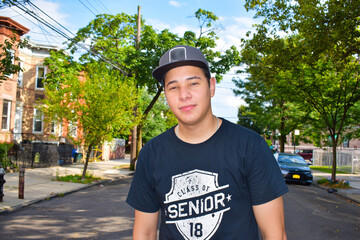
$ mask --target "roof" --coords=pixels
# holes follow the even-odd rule
[[[0,16],[0,23],[1,25],[5,25],[5,27],[12,28],[13,30],[17,30],[20,36],[21,36],[29,32],[30,30],[12,19],[8,17]]]

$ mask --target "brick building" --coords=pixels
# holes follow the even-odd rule
[[[44,142],[51,142],[56,143],[65,140],[61,137],[66,135],[68,128],[64,129],[61,124],[51,123],[45,123],[44,115],[37,107],[40,101],[45,98],[44,87],[43,81],[48,70],[44,63],[44,59],[50,56],[50,50],[60,50],[56,46],[33,43],[29,41],[25,48],[17,49],[14,50],[14,56],[18,57],[20,61],[14,61],[14,64],[19,64],[22,70],[17,74],[13,74],[5,81],[0,86],[0,106],[1,121],[0,142],[15,142],[20,143],[21,141]],[[0,43],[4,43],[5,39],[9,39],[15,34],[17,40],[22,36],[30,31],[28,29],[10,18],[0,16]],[[70,128],[76,136],[77,129],[70,126]]]
[[[12,142],[14,139],[14,135],[15,123],[14,119],[18,118],[20,116],[16,116],[17,96],[17,91],[18,89],[17,84],[18,74],[11,74],[0,86],[0,105],[1,123],[0,138],[0,142]],[[0,16],[0,43],[3,44],[6,40],[10,40],[14,36],[18,41],[22,35],[28,33],[29,29],[21,25],[15,21],[7,17]],[[14,56],[19,57],[19,50],[14,49]],[[14,60],[14,64],[20,64]]]
[[[8,76],[7,80],[0,84],[0,109],[1,119],[0,142],[7,142],[24,143],[28,142],[35,143],[56,144],[69,142],[65,136],[70,135],[75,139],[81,136],[82,132],[76,125],[65,121],[61,123],[51,122],[46,121],[46,116],[42,113],[38,107],[41,102],[45,97],[44,80],[49,69],[44,64],[45,58],[49,57],[51,50],[59,50],[58,46],[39,44],[29,41],[25,48],[18,49],[14,49],[14,56],[19,58],[19,62],[14,60],[14,64],[18,65],[23,69],[19,73]],[[15,35],[17,40],[30,31],[28,29],[10,18],[0,16],[0,44]],[[102,158],[106,160],[125,156],[124,150],[125,146],[116,142],[112,144],[108,143],[103,146],[103,153]],[[121,155],[118,154],[120,148]]]

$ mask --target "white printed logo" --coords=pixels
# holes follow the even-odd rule
[[[231,200],[231,195],[227,192],[229,185],[218,186],[218,174],[199,170],[193,170],[172,177],[172,186],[170,190],[165,196],[165,220],[166,224],[176,224],[177,229],[185,239],[191,240],[195,239],[200,240],[210,239],[217,230],[222,220],[223,214],[231,208],[227,205]]]

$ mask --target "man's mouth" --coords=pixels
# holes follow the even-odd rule
[[[183,111],[188,111],[192,110],[195,106],[196,105],[187,105],[179,108]]]

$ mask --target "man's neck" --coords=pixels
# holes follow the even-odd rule
[[[199,123],[197,124],[192,125],[179,122],[179,125],[175,127],[175,132],[178,138],[179,138],[183,141],[192,144],[198,144],[204,142],[210,138],[218,129],[220,126],[222,122],[222,120],[211,114],[211,116],[205,119]]]

